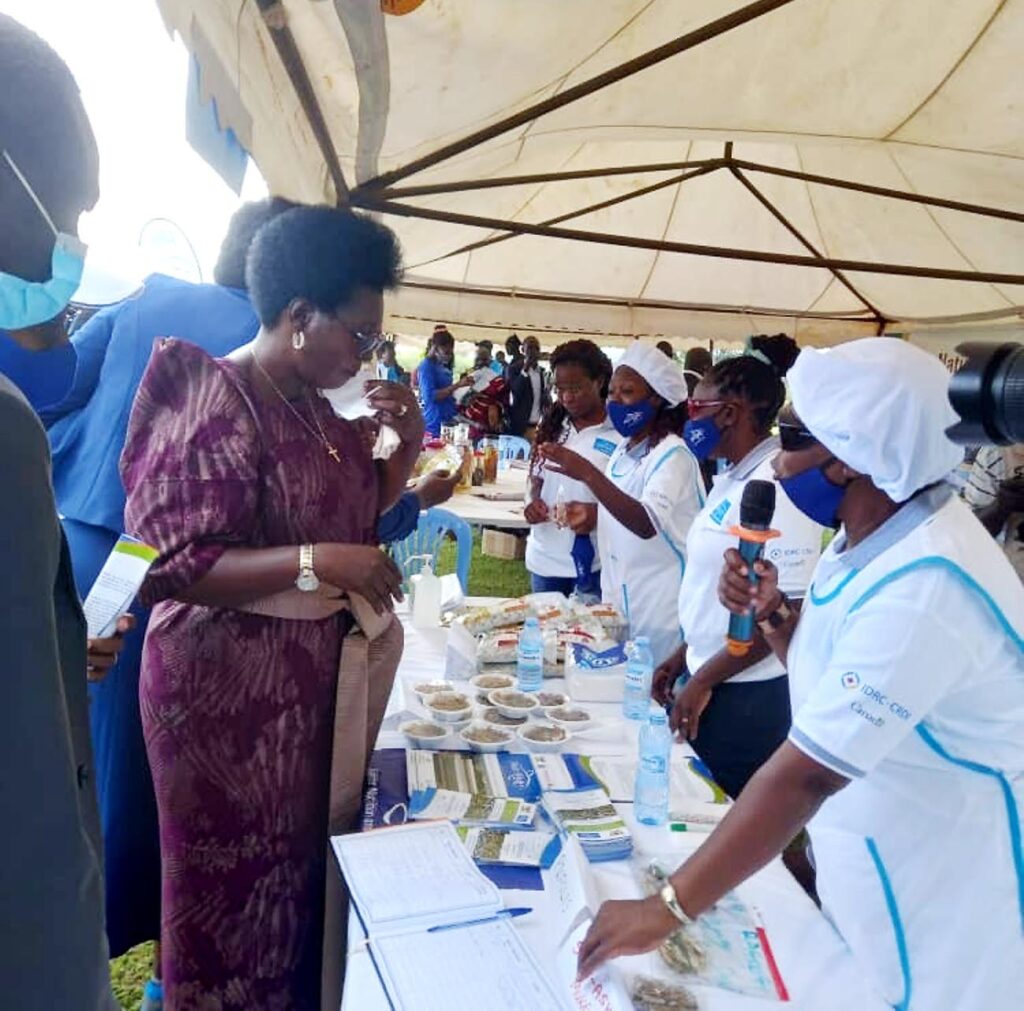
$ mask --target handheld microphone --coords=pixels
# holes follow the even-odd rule
[[[731,529],[739,538],[738,550],[748,568],[748,579],[754,585],[760,580],[754,570],[754,563],[762,558],[767,541],[780,535],[779,531],[773,530],[770,525],[774,514],[776,498],[775,482],[763,480],[751,480],[744,488],[740,508],[740,524]],[[741,658],[749,652],[753,640],[755,621],[754,608],[742,615],[731,614],[726,641],[728,654]]]

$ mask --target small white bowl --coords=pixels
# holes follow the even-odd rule
[[[571,701],[570,696],[563,692],[554,691],[545,689],[537,693],[539,704],[542,710],[547,713],[553,708],[569,705]],[[553,697],[558,699],[558,701],[548,703],[545,697],[549,698]]]
[[[503,715],[510,718],[518,718],[528,716],[539,708],[539,703],[535,694],[520,692],[513,688],[492,690],[488,696],[489,702]],[[528,704],[517,705],[513,704],[513,700],[523,702],[528,700]]]
[[[475,721],[459,732],[459,738],[474,751],[491,753],[506,750],[516,737],[515,730],[484,722]],[[483,741],[474,739],[472,735],[476,732],[486,732],[492,736],[500,738],[492,741]]]
[[[404,722],[398,728],[413,748],[432,750],[440,749],[449,736],[449,728],[429,720],[419,719]],[[416,733],[420,730],[430,728],[441,733]]]
[[[545,710],[547,718],[553,723],[558,726],[571,731],[581,731],[592,725],[593,718],[588,711],[580,707],[569,704],[550,708]],[[569,714],[581,714],[582,718],[575,719],[569,718]]]
[[[441,723],[451,724],[470,719],[473,711],[472,699],[465,693],[453,691],[443,691],[428,696],[424,701],[424,706],[435,720]],[[458,700],[462,700],[456,708],[453,704]]]
[[[432,680],[434,681],[417,682],[412,689],[421,703],[425,704],[430,696],[443,691],[451,692],[456,690],[454,684],[445,680]]]
[[[496,707],[488,705],[481,711],[480,716],[482,721],[490,725],[509,728],[513,730],[526,723],[529,717],[525,715],[521,717],[507,717],[500,713]]]
[[[515,678],[509,675],[489,673],[483,673],[471,678],[469,683],[477,690],[477,701],[483,704],[489,704],[489,693],[494,690],[512,689],[515,685]]]
[[[538,752],[552,752],[557,751],[569,741],[573,735],[563,727],[558,727],[552,724],[534,722],[519,728],[518,736],[529,749]],[[557,739],[549,740],[538,739],[533,735],[546,732],[550,733],[558,731],[562,734]]]

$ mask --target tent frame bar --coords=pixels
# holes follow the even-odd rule
[[[766,210],[796,238],[812,255],[822,257],[821,253],[815,246],[782,212],[764,193],[750,181],[744,173],[733,164],[729,164],[730,172]],[[835,279],[847,289],[853,296],[870,310],[882,328],[887,321],[880,311],[852,284],[841,270],[833,269],[832,273]],[[727,148],[727,153],[731,156],[731,143]]]
[[[416,280],[403,280],[401,288],[465,295],[476,295],[506,298],[513,300],[565,303],[575,305],[605,306],[619,308],[702,312],[715,314],[763,316],[857,323],[870,326],[877,321],[869,314],[831,313],[806,310],[791,310],[751,306],[727,306],[692,303],[677,303],[669,301],[591,296],[481,287]],[[560,332],[571,333],[573,328],[554,328]],[[459,325],[471,325],[464,322]]]
[[[368,192],[377,198],[388,199],[435,195],[532,184],[612,177],[622,175],[670,172],[721,164],[722,159],[701,159],[695,160],[569,170],[462,180],[431,184],[378,188],[368,183],[353,188],[354,193]]]
[[[378,176],[365,184],[363,188],[381,189],[409,176],[424,170],[483,144],[514,129],[531,123],[539,118],[633,75],[790,4],[795,0],[757,0],[751,3],[607,70],[595,76],[427,154],[391,171]]]
[[[558,226],[534,224],[440,210],[377,199],[365,192],[351,195],[353,205],[384,214],[444,222],[489,230],[532,235],[613,246],[710,257],[818,268],[833,271],[838,270],[956,281],[983,282],[994,284],[1024,285],[1024,275],[841,259],[820,256],[790,254],[651,239],[614,233],[595,232]]]
[[[389,199],[445,194],[521,185],[672,171],[722,164],[723,159],[702,159],[689,161],[642,164],[475,179],[465,179],[426,185],[376,189],[368,183],[353,189],[353,193],[369,193],[376,198]],[[1024,213],[988,205],[981,205],[823,175],[794,170],[741,159],[728,158],[729,165],[746,171],[769,174],[823,186],[844,189],[865,194],[1017,222],[1024,223]]]
[[[345,206],[349,201],[349,191],[332,138],[311,80],[304,64],[293,34],[287,22],[287,14],[279,0],[256,0],[264,24],[272,40],[301,105],[318,145],[334,187],[337,206]]]
[[[568,220],[611,207],[712,172],[723,166],[725,162],[720,159],[713,159],[706,162],[699,168],[684,172],[653,184],[578,208],[541,222],[545,226],[556,225]],[[504,233],[470,243],[451,251],[414,265],[411,269],[416,269],[446,259],[506,241],[515,237],[513,233]]]
[[[1024,213],[986,205],[980,205],[846,180],[839,178],[814,174],[738,159],[733,161],[736,168],[794,179],[810,183],[888,198],[1024,223]]]

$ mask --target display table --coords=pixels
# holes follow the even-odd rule
[[[517,467],[499,471],[497,482],[467,491],[455,493],[443,507],[475,526],[485,526],[506,529],[526,529],[529,525],[523,515],[525,494],[528,470]],[[514,499],[494,500],[484,496],[495,493],[505,496],[515,496]]]
[[[777,1006],[809,1011],[874,1011],[889,1007],[866,985],[845,944],[778,859],[737,889],[741,898],[759,912],[791,1001]],[[443,676],[446,630],[417,630],[403,618],[406,628],[405,652],[378,745],[381,749],[402,747],[405,741],[397,731],[400,714],[406,709],[405,688],[418,681]],[[550,926],[558,917],[556,889],[548,887],[550,872],[545,872],[545,891],[502,890],[507,906],[532,906],[534,913],[515,922],[518,929],[548,974],[557,938],[552,938]],[[349,949],[343,1011],[388,1011],[389,1003],[365,946],[358,944],[365,937],[354,912],[349,919]],[[630,804],[617,805],[630,826],[637,853],[682,861],[708,837],[701,834],[681,834],[634,823]],[[619,705],[586,703],[586,708],[612,727],[591,741],[571,743],[568,749],[593,754],[636,754],[636,730],[621,718]],[[628,861],[589,865],[595,889],[602,899],[639,897]],[[774,1003],[708,987],[693,986],[701,1011],[765,1011]],[[649,972],[655,954],[618,960],[625,971]],[[562,680],[545,681],[545,687],[563,690]],[[678,743],[675,747],[692,754],[688,746]],[[415,708],[415,698],[410,691],[409,708]],[[450,1011],[460,1011],[454,998]]]

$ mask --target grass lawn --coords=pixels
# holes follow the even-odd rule
[[[523,561],[500,559],[482,555],[480,549],[481,539],[479,531],[475,529],[470,567],[468,596],[516,597],[530,592],[530,580]],[[449,542],[442,547],[438,556],[438,574],[454,573],[456,553],[454,542]]]
[[[484,556],[480,553],[480,535],[477,531],[474,536],[469,582],[469,596],[486,596],[515,597],[529,592],[529,576],[522,561],[498,559]],[[114,994],[126,1011],[136,1011],[141,1001],[143,988],[151,973],[152,957],[152,944],[143,944],[111,962],[111,971]],[[438,573],[443,574],[455,571],[455,547],[453,542],[442,547],[438,561]]]
[[[137,1011],[141,1001],[144,986],[151,976],[153,943],[147,943],[135,947],[122,956],[111,961],[111,977],[114,996],[126,1011]]]

